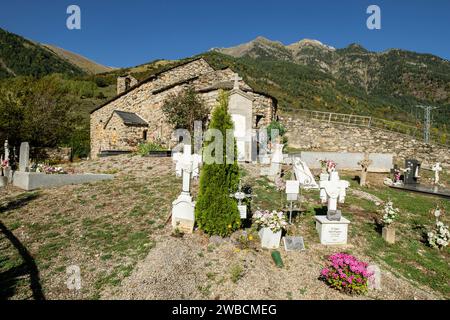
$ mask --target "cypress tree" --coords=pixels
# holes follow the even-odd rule
[[[221,131],[224,141],[222,147],[224,160],[223,163],[204,163],[200,176],[199,191],[195,208],[195,213],[196,221],[200,229],[206,233],[212,235],[226,236],[230,234],[239,227],[241,223],[236,201],[229,196],[231,192],[236,191],[239,179],[239,169],[235,155],[234,161],[225,161],[226,155],[226,147],[225,138],[227,129],[233,129],[233,123],[231,117],[228,113],[228,95],[222,91],[219,96],[218,104],[214,109],[209,127],[211,129],[213,128]],[[206,147],[215,141],[205,142]],[[236,156],[236,145],[234,140],[234,153]]]

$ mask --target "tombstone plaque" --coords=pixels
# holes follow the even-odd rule
[[[303,237],[293,236],[284,236],[283,239],[284,246],[286,251],[300,251],[305,250],[304,242]]]

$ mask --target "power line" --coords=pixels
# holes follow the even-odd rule
[[[415,106],[418,108],[419,108],[423,109],[425,113],[424,120],[424,139],[425,143],[429,144],[430,137],[431,119],[431,110],[437,109],[438,107],[429,106],[417,105]]]

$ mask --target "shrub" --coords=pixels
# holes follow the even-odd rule
[[[271,130],[278,130],[278,133],[280,137],[283,137],[285,135],[286,131],[285,127],[279,122],[275,120],[271,122],[267,128],[267,135],[270,142],[272,138],[271,134]],[[287,142],[287,138],[286,138],[282,140],[283,143]]]
[[[328,259],[331,265],[321,270],[321,279],[333,288],[351,294],[363,294],[367,293],[368,285],[368,277],[372,275],[367,270],[367,263],[360,261],[354,256],[344,253],[337,253],[332,255]]]
[[[148,155],[150,151],[161,151],[166,150],[165,148],[160,145],[153,143],[149,142],[151,143],[142,143],[138,145],[138,154],[140,154],[142,156]]]
[[[162,110],[170,124],[176,129],[188,129],[192,134],[194,127],[194,121],[201,121],[205,124],[209,114],[209,109],[204,102],[196,93],[192,88],[189,88],[177,95],[172,95],[167,98],[162,106]]]
[[[230,234],[239,227],[241,223],[236,201],[228,195],[237,189],[239,178],[239,169],[236,159],[231,163],[227,163],[225,160],[220,163],[211,163],[207,161],[204,164],[200,175],[199,192],[195,208],[195,215],[198,227],[208,234],[213,234],[221,236],[226,236]],[[224,138],[227,129],[233,129],[233,123],[230,116],[227,111],[228,105],[228,97],[225,93],[221,92],[219,98],[219,104],[215,107],[209,128],[213,128],[221,131]],[[226,143],[222,145],[224,158],[226,155]],[[205,142],[206,146],[215,141]]]

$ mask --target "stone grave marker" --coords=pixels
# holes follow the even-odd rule
[[[172,228],[176,228],[185,233],[192,233],[195,221],[194,211],[195,205],[190,194],[190,183],[193,167],[194,158],[191,152],[191,145],[184,145],[183,154],[179,160],[182,171],[182,177],[183,181],[182,186],[182,192],[172,204]]]
[[[300,251],[305,250],[304,241],[303,237],[295,236],[284,236],[283,239],[284,246],[286,251]]]
[[[24,172],[30,171],[29,170],[29,154],[30,150],[29,143],[27,142],[22,142],[20,146],[19,157],[19,171]]]

